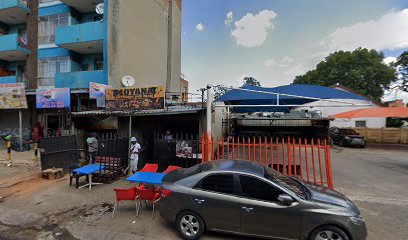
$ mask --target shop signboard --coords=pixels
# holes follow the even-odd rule
[[[165,86],[156,86],[154,87],[128,88],[124,88],[106,89],[106,109],[112,111],[130,111],[145,110],[164,109],[165,103]]]
[[[64,108],[70,108],[70,88],[63,88],[45,87],[41,87],[36,90],[36,105],[38,109]]]
[[[96,99],[100,96],[104,96],[102,97],[105,98],[105,90],[108,89],[112,88],[111,86],[97,83],[91,82],[90,81],[89,88],[89,95],[90,99]]]
[[[181,158],[193,158],[193,141],[191,140],[177,140],[176,143],[176,157]]]
[[[26,109],[28,108],[27,104],[25,88],[24,83],[14,83],[10,84],[0,84],[0,109]]]

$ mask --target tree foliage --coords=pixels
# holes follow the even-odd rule
[[[309,84],[325,86],[330,86],[338,83],[374,100],[379,100],[383,95],[384,89],[388,88],[395,79],[396,77],[395,69],[383,63],[384,56],[382,52],[378,52],[375,50],[371,50],[359,48],[351,52],[349,51],[339,51],[331,54],[318,64],[315,70],[310,71],[303,75],[295,77],[294,84]]]
[[[230,91],[232,87],[228,87],[224,85],[217,85],[219,86],[214,86],[213,91],[213,98],[216,99],[217,99]]]
[[[399,89],[403,91],[408,92],[408,51],[406,51],[402,53],[394,64],[398,71],[399,75],[400,75],[398,81],[397,79],[397,84],[396,84]]]
[[[256,79],[252,77],[244,77],[243,85],[244,87],[247,86],[261,86],[260,82]]]

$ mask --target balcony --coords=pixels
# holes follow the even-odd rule
[[[26,17],[30,12],[28,8],[27,7],[27,1],[21,0],[1,0],[0,3],[0,22],[9,25],[14,25],[21,24],[26,22]]]
[[[101,22],[90,22],[86,23],[68,26],[62,27],[57,29],[55,43],[60,47],[82,54],[103,53],[103,42],[105,29],[104,28],[104,24]]]
[[[55,79],[55,85],[57,88],[61,88],[65,87],[73,89],[89,88],[89,83],[92,82],[104,84],[105,84],[109,83],[105,77],[105,71],[103,70],[99,70],[97,71],[85,71],[75,72],[57,73]]]
[[[71,7],[77,10],[82,13],[94,12],[97,4],[104,2],[103,0],[59,0],[62,2],[66,5]]]
[[[17,83],[17,77],[15,76],[6,76],[4,77],[0,77],[0,84],[13,83]]]
[[[18,61],[27,60],[27,55],[31,54],[29,50],[24,48],[19,44],[18,39],[18,34],[10,34],[6,35],[0,36],[0,60],[9,61]]]

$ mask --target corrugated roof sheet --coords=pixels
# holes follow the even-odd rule
[[[143,116],[162,115],[166,115],[187,114],[198,113],[198,112],[203,110],[203,108],[201,107],[189,106],[173,106],[165,109],[151,110],[129,111],[114,111],[98,110],[90,111],[76,112],[72,112],[72,115],[75,117],[100,116],[108,116],[106,115],[113,116]]]

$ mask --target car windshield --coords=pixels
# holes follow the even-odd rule
[[[358,134],[355,130],[351,129],[340,129],[340,132],[345,135],[358,135]]]
[[[298,196],[304,199],[308,199],[308,194],[309,192],[307,188],[299,181],[296,178],[283,175],[280,173],[270,168],[266,167],[265,166],[264,171],[265,178],[275,182],[281,186],[289,190],[294,193]]]

